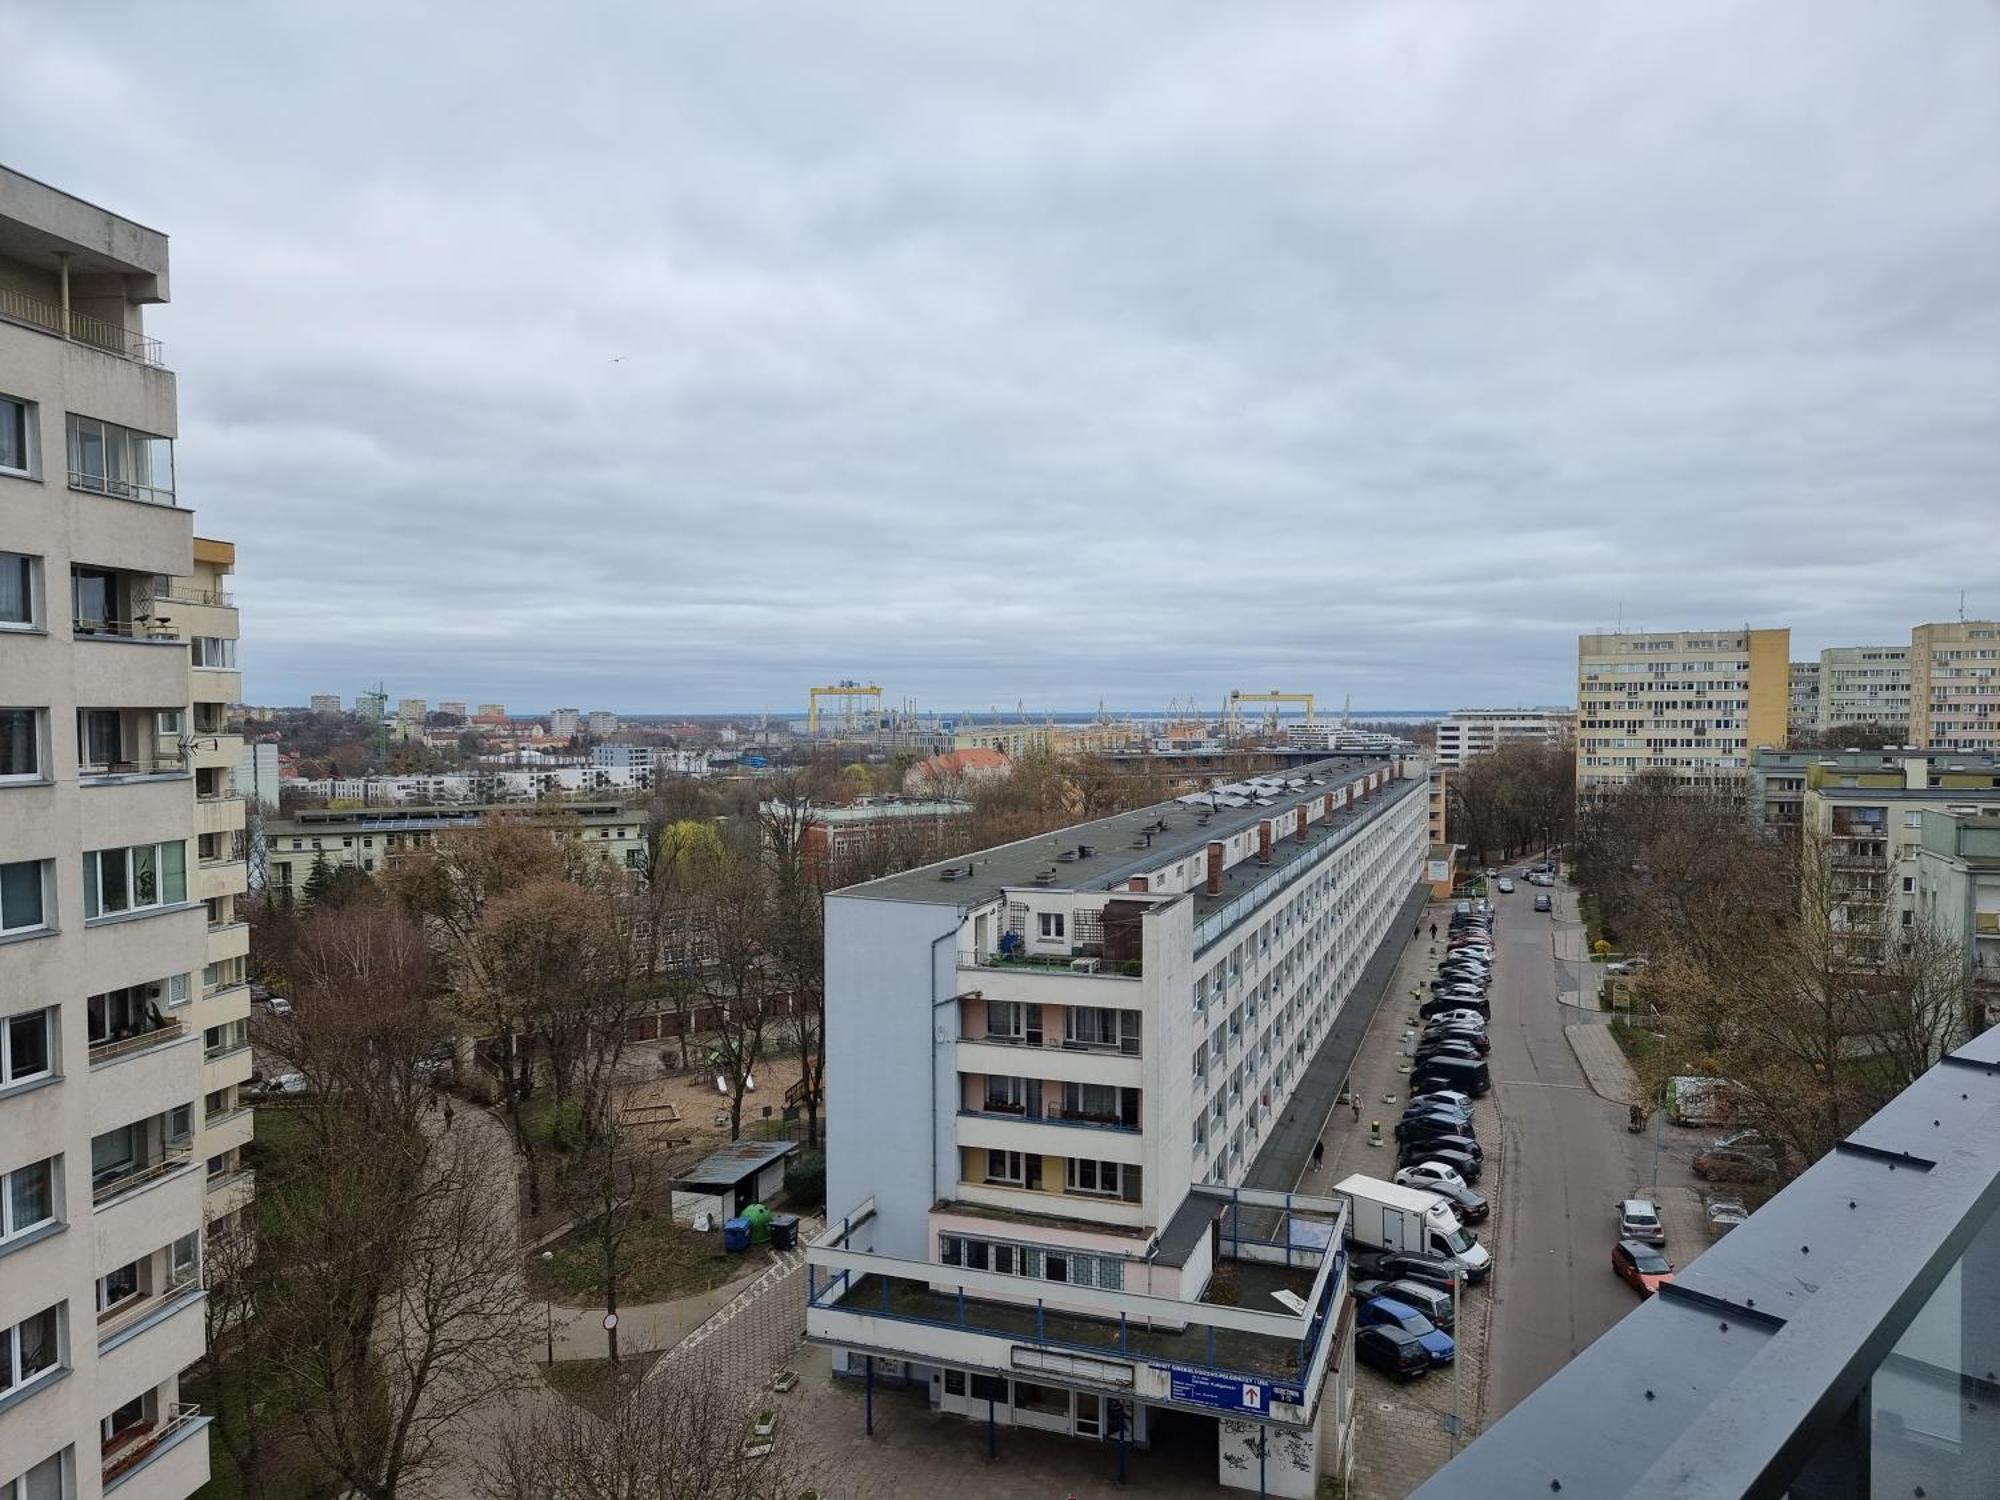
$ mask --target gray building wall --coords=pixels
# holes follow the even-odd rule
[[[830,1222],[873,1195],[878,1214],[857,1233],[855,1247],[917,1260],[927,1258],[927,1212],[958,1178],[954,1137],[957,1073],[938,1053],[956,1046],[956,945],[961,913],[956,903],[910,903],[835,894],[826,897],[826,1014],[827,1207]]]

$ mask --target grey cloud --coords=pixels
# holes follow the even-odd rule
[[[1280,682],[1383,707],[1569,698],[1575,632],[1613,625],[1793,624],[1797,646],[1892,638],[1994,582],[2000,334],[2000,20],[1979,4],[1382,4],[1305,11],[1177,4],[592,7],[554,27],[545,7],[268,7],[30,4],[0,101],[8,161],[173,233],[176,301],[153,318],[182,384],[181,481],[203,531],[239,540],[249,694],[276,702],[385,677],[394,691],[540,704],[792,710],[809,680],[863,672],[932,706],[1139,704]]]

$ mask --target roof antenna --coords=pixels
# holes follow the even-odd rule
[[[1958,622],[1962,624],[1965,622],[1965,591],[1961,590],[1959,595],[1958,618]]]

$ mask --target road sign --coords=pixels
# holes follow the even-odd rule
[[[618,1315],[614,1312],[608,1312],[603,1319],[603,1326],[606,1331],[614,1330],[618,1325]]]

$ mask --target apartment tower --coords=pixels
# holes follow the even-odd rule
[[[1460,709],[1436,726],[1435,763],[1448,769],[1457,769],[1474,757],[1489,752],[1507,743],[1525,739],[1553,745],[1565,743],[1574,735],[1577,719],[1576,711],[1565,706],[1503,709]]]
[[[1751,751],[1761,746],[1786,746],[1790,696],[1789,629],[1588,634],[1579,637],[1577,786],[1580,796],[1600,794],[1654,770],[1693,786],[1737,786],[1744,781]]]
[[[2000,750],[2000,621],[1960,621],[1918,625],[1913,628],[1909,653],[1909,726],[1911,742],[1916,746],[1973,751]]]
[[[196,828],[224,814],[197,799],[204,753],[191,749],[205,710],[234,692],[220,681],[190,690],[204,670],[190,643],[199,628],[233,639],[224,607],[193,602],[201,586],[191,514],[175,487],[176,382],[143,325],[143,307],[168,300],[167,237],[21,175],[0,168],[0,1496],[182,1500],[208,1480],[205,1420],[180,1402],[180,1373],[204,1351],[203,1232],[207,1193],[196,1133],[205,1127],[204,981],[213,939],[205,899],[242,888],[202,861]]]

